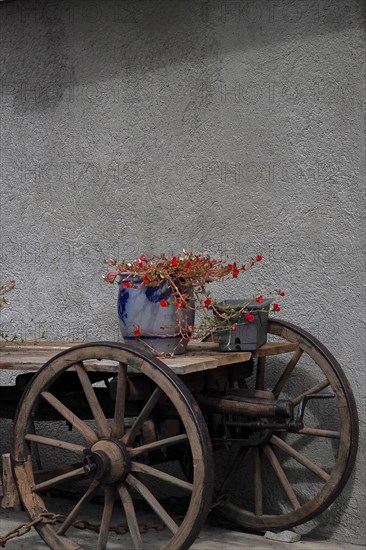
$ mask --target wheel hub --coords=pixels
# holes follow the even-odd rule
[[[87,476],[98,480],[104,483],[109,484],[116,483],[124,479],[128,474],[130,470],[130,458],[126,446],[120,440],[114,439],[98,440],[91,448],[84,451],[84,458],[83,465],[84,471]]]

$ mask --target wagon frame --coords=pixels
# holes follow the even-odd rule
[[[21,500],[32,521],[51,511],[43,496],[50,488],[81,479],[87,483],[82,496],[58,524],[40,522],[34,526],[51,549],[74,550],[82,548],[73,535],[72,523],[86,511],[90,501],[97,493],[103,497],[103,511],[95,548],[106,549],[113,511],[117,499],[124,510],[131,542],[136,550],[144,547],[136,509],[136,498],[143,499],[170,533],[163,549],[174,550],[189,548],[197,536],[215,499],[217,514],[251,531],[280,530],[296,526],[314,518],[332,504],[347,482],[356,458],[358,438],[358,417],[352,390],[338,362],[318,340],[300,328],[286,322],[270,319],[268,331],[273,340],[254,352],[221,352],[213,341],[191,344],[186,355],[163,359],[124,343],[108,342],[81,343],[75,346],[68,342],[7,343],[0,351],[0,368],[26,372],[18,377],[16,387],[0,388],[0,417],[14,417],[15,402],[21,397],[15,416],[12,462]],[[164,507],[146,480],[173,487],[188,495],[186,509],[179,523]],[[62,419],[74,430],[74,440],[41,435],[34,428],[40,421]],[[68,458],[59,470],[43,468],[40,461],[39,448],[47,449],[48,457],[61,452]],[[161,470],[159,464],[179,460],[184,476]],[[331,464],[319,464],[314,458],[323,446],[333,459]],[[221,461],[214,465],[214,457],[221,453]],[[245,477],[244,489],[237,488]]]

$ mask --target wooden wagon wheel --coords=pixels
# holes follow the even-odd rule
[[[277,320],[270,320],[269,325],[270,340],[298,343],[298,348],[290,354],[258,358],[256,370],[244,386],[261,391],[271,399],[291,399],[296,406],[295,411],[305,394],[318,395],[327,394],[329,398],[309,400],[304,417],[304,428],[298,433],[288,433],[279,430],[249,431],[239,427],[229,429],[234,437],[241,439],[241,443],[234,444],[229,451],[230,457],[225,453],[221,459],[225,464],[226,475],[221,477],[217,490],[226,503],[220,510],[226,518],[248,529],[257,531],[286,529],[308,521],[326,509],[338,496],[348,479],[355,461],[358,441],[358,417],[354,398],[349,384],[339,364],[326,348],[315,338],[300,328],[288,323]],[[227,466],[229,459],[232,466]]]
[[[64,517],[57,525],[38,523],[36,529],[50,548],[60,550],[74,550],[83,548],[78,541],[79,531],[72,526],[75,520],[85,518],[90,500],[98,494],[104,499],[100,530],[93,543],[88,544],[88,549],[95,548],[101,550],[106,548],[113,513],[118,524],[125,522],[130,533],[121,537],[121,548],[131,548],[131,538],[134,549],[144,548],[137,508],[144,501],[166,529],[167,539],[163,545],[166,550],[186,549],[193,543],[207,515],[212,500],[212,450],[207,428],[198,406],[182,381],[158,359],[124,344],[112,343],[78,345],[56,356],[37,373],[27,388],[19,405],[14,427],[13,464],[17,483],[22,501],[31,519],[35,519],[42,513],[53,512],[44,493],[62,483],[78,480],[85,486],[83,496],[75,503],[68,503],[70,509],[63,511]],[[176,474],[168,473],[156,467],[156,455],[165,455],[188,446],[192,458],[194,475],[191,483]],[[110,419],[98,399],[98,384],[94,385],[88,373],[91,368],[116,373],[116,399],[113,407],[114,413]],[[60,436],[53,423],[42,423],[42,429],[49,430],[51,435],[34,434],[29,427],[38,410],[45,406],[49,407],[74,428],[69,438]],[[175,420],[175,434],[170,437],[160,433],[148,444],[141,440],[143,428],[162,411],[169,410],[169,418]],[[185,492],[187,504],[181,520],[176,520],[162,504],[162,497],[156,495],[156,485],[161,491],[165,486]],[[80,386],[79,397],[73,402],[67,401],[64,392],[57,389],[60,378],[67,371],[76,372]],[[53,474],[42,464],[43,470],[37,472],[31,450],[32,442],[40,446],[46,461],[58,465]],[[138,398],[130,397],[132,387],[136,388],[136,379],[140,390],[148,394],[142,403]],[[84,399],[94,420],[87,420],[91,415],[82,417],[81,403]]]

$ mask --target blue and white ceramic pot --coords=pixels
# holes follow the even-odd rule
[[[118,315],[120,331],[124,339],[129,342],[141,345],[153,351],[168,353],[181,354],[186,351],[188,340],[179,334],[179,325],[187,335],[188,327],[194,324],[194,310],[187,308],[177,308],[173,303],[166,307],[161,307],[160,301],[165,299],[168,303],[172,293],[166,282],[157,287],[150,287],[142,285],[137,288],[132,287],[123,288],[123,275],[119,284],[118,303]],[[141,280],[129,278],[129,281],[141,285]],[[134,335],[137,328],[140,332],[140,337]]]

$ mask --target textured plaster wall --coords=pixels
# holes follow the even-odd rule
[[[227,290],[229,296],[280,287],[288,291],[282,316],[309,330],[330,348],[339,360],[353,386],[361,417],[361,441],[357,467],[348,486],[331,510],[318,519],[317,534],[365,543],[365,417],[363,201],[365,135],[362,116],[364,43],[362,1],[250,1],[93,1],[30,2],[17,0],[0,4],[1,54],[1,127],[1,278],[14,277],[18,284],[10,307],[1,312],[1,330],[24,337],[115,339],[117,335],[113,289],[101,281],[103,257],[177,251],[183,247],[215,254],[228,254],[238,262],[259,251],[267,261]],[[2,450],[9,447],[9,423],[2,422]]]

